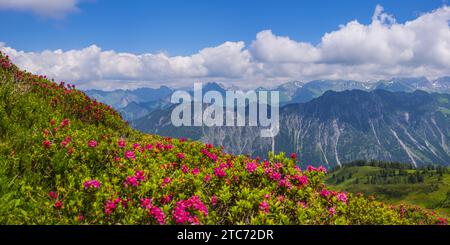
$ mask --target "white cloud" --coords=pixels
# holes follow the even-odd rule
[[[370,24],[364,25],[355,20],[341,26],[336,30],[325,34],[317,45],[276,35],[270,29],[257,33],[255,40],[247,47],[244,42],[226,42],[218,46],[205,48],[189,56],[170,56],[164,53],[144,54],[118,53],[111,50],[106,51],[95,45],[79,50],[50,50],[39,52],[22,52],[0,43],[0,50],[10,55],[15,63],[21,67],[35,73],[46,74],[59,80],[76,81],[84,88],[126,88],[167,84],[174,86],[190,86],[192,81],[219,81],[245,87],[274,85],[289,80],[336,79],[352,79],[363,80],[386,79],[398,76],[425,76],[433,78],[450,74],[450,7],[444,6],[405,23],[398,23],[392,15],[386,14],[381,6],[377,6],[375,10]]]
[[[43,16],[53,18],[62,18],[67,14],[78,10],[77,4],[81,1],[79,0],[0,0],[0,9],[6,10],[29,11],[40,16]]]
[[[292,40],[288,37],[282,37],[274,35],[271,30],[266,30],[258,33],[255,40],[251,45],[250,49],[254,58],[258,60],[263,62],[278,63],[293,63],[314,62],[319,60],[319,50],[311,44],[303,42],[297,42]]]

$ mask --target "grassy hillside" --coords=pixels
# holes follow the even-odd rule
[[[346,165],[342,168],[338,168],[326,176],[325,181],[332,189],[337,190],[376,196],[376,199],[391,204],[405,203],[431,209],[450,218],[450,169],[443,167],[436,167],[430,166],[417,169],[413,169],[410,165],[406,165],[395,163],[376,163],[378,162],[366,163],[361,161]]]
[[[405,206],[387,206],[359,195],[329,191],[323,183],[326,169],[310,167],[302,171],[296,165],[295,155],[289,158],[281,154],[264,160],[226,154],[221,148],[183,139],[167,138],[139,133],[129,128],[116,111],[105,105],[92,100],[72,85],[58,84],[48,80],[19,70],[4,56],[0,55],[0,204],[0,224],[7,224],[446,224],[447,220],[420,208]]]

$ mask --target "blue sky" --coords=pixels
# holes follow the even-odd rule
[[[406,0],[402,1],[380,0],[352,0],[334,1],[330,0],[314,1],[280,1],[264,0],[260,1],[214,0],[169,0],[159,1],[137,0],[132,1],[114,0],[85,1],[78,5],[79,11],[67,14],[63,19],[55,19],[25,11],[0,10],[0,40],[18,49],[28,51],[38,51],[46,49],[76,49],[95,44],[105,49],[112,49],[117,51],[138,53],[164,51],[172,55],[188,55],[205,47],[216,46],[226,41],[244,41],[248,43],[254,39],[257,32],[268,28],[279,35],[288,36],[293,39],[318,43],[324,33],[336,29],[339,25],[355,19],[364,24],[370,23],[373,10],[378,3],[388,12],[394,15],[399,22],[416,18],[421,13],[435,9],[443,4],[443,0]]]
[[[317,79],[347,79],[367,81],[397,77],[425,76],[430,79],[450,75],[450,8],[445,0],[424,0],[392,1],[386,0],[298,1],[280,0],[276,1],[196,0],[132,1],[100,0],[0,0],[0,51],[8,54],[19,67],[37,74],[44,74],[57,80],[76,83],[82,88],[114,89],[121,88],[154,87],[164,85],[184,87],[189,86],[194,82],[207,82],[214,81],[241,87],[274,86],[288,81],[297,80],[305,82]]]

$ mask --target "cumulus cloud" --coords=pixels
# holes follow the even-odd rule
[[[161,84],[173,81],[192,81],[205,78],[232,79],[242,78],[251,66],[250,56],[243,42],[227,42],[216,47],[206,48],[191,56],[175,56],[171,57],[163,53],[152,54],[148,53],[139,55],[128,53],[120,53],[110,50],[105,51],[95,45],[83,49],[66,51],[58,50],[47,50],[40,52],[29,52],[19,51],[0,43],[0,50],[10,56],[16,64],[30,72],[38,74],[45,74],[53,78],[66,81],[80,81],[82,85],[103,88],[104,82],[99,86],[93,82],[108,81],[115,82],[120,87],[148,86],[148,82]]]
[[[248,46],[243,42],[227,42],[215,47],[208,47],[188,56],[172,56],[162,53],[150,53],[142,54],[120,53],[110,50],[103,50],[95,45],[80,50],[48,50],[40,52],[24,52],[0,43],[0,50],[10,55],[15,63],[21,67],[35,73],[46,74],[59,80],[76,81],[85,88],[127,88],[168,84],[174,86],[190,86],[192,81],[217,81],[245,87],[252,87],[272,85],[290,80],[335,79],[348,79],[365,80],[386,79],[399,76],[425,76],[433,78],[450,74],[450,7],[444,6],[404,23],[398,23],[393,15],[385,13],[381,6],[376,6],[371,23],[366,25],[353,20],[322,36],[321,41],[315,45],[307,42],[294,40],[285,36],[278,36],[270,30],[265,30],[256,34],[256,38]]]
[[[81,1],[79,0],[0,0],[0,10],[10,10],[25,11],[29,11],[40,16],[48,17],[53,18],[61,18],[70,13],[78,10],[77,4]]]

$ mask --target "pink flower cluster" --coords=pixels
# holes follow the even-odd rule
[[[259,208],[262,212],[267,213],[271,212],[270,211],[270,207],[269,205],[266,201],[262,201],[259,206]]]
[[[125,158],[135,160],[135,155],[133,151],[129,150],[125,152]]]
[[[341,192],[336,195],[338,196],[336,196],[338,201],[346,203],[347,201],[347,197],[346,193],[342,192]]]
[[[246,164],[246,170],[250,173],[252,173],[257,169],[258,165],[256,162],[250,162]]]
[[[84,189],[87,190],[92,188],[93,189],[99,189],[101,185],[100,181],[94,179],[92,180],[85,181],[83,185],[84,185]]]
[[[52,199],[57,199],[58,197],[58,193],[54,191],[49,191],[51,192],[48,192],[49,197]]]
[[[226,172],[225,172],[224,168],[220,167],[216,168],[215,167],[214,172],[215,176],[219,178],[222,178],[226,176]]]
[[[93,148],[97,147],[97,141],[93,140],[90,140],[88,143],[88,147]]]
[[[278,185],[281,187],[287,188],[290,189],[292,188],[292,185],[288,176],[286,176],[286,177],[278,181]]]
[[[211,197],[211,204],[214,206],[218,205],[217,204],[217,199],[218,201],[217,195],[216,197],[215,195]]]
[[[113,200],[107,200],[107,201],[105,205],[105,214],[108,216],[116,209],[117,205],[117,204],[121,203],[122,199],[119,197]]]
[[[50,148],[51,144],[52,145],[51,141],[48,140],[44,140],[42,144],[43,144],[44,148],[48,148],[46,149]]]
[[[67,146],[72,140],[73,139],[69,136],[65,137],[65,138],[61,143],[62,148],[63,147],[67,147]]]
[[[124,139],[122,138],[121,137],[118,141],[118,144],[119,148],[124,148],[126,145],[126,143]]]
[[[61,129],[62,128],[66,127],[70,125],[70,120],[68,119],[63,119],[60,124]]]
[[[156,219],[156,220],[160,225],[164,225],[166,223],[165,220],[165,215],[161,208],[158,207],[152,204],[152,200],[149,198],[145,198],[141,199],[141,206],[146,209],[149,213],[149,215]]]
[[[320,193],[321,196],[326,198],[327,197],[331,195],[331,192],[326,189],[322,189],[322,191]]]
[[[178,153],[176,154],[178,155],[176,155],[179,160],[180,158],[180,160],[185,158],[185,157],[184,153],[180,153],[182,152]]]
[[[317,168],[313,166],[310,165],[307,167],[307,171],[314,172],[322,172],[326,174],[327,172],[326,168],[325,168],[322,166],[317,167]]]
[[[192,197],[186,200],[182,200],[177,202],[175,207],[173,211],[173,217],[177,225],[178,224],[200,224],[200,221],[197,215],[190,213],[196,211],[200,212],[205,218],[208,214],[208,211],[205,204],[202,202],[198,196],[192,196]]]
[[[200,172],[199,168],[196,168],[192,169],[191,173],[194,175],[196,175],[200,173]]]
[[[172,181],[173,180],[169,177],[165,177],[163,180],[162,187],[163,187],[171,183]]]
[[[134,176],[128,176],[125,181],[124,184],[126,187],[131,186],[132,186],[136,187],[140,185],[140,182],[144,181],[145,177],[145,175],[143,171],[136,171]]]
[[[308,177],[305,175],[301,175],[301,176],[297,174],[292,177],[296,180],[297,180],[297,181],[300,186],[304,186],[308,185],[309,181]]]
[[[211,160],[214,162],[216,162],[218,158],[216,154],[209,152],[206,148],[203,148],[202,150],[201,148],[201,152]]]
[[[336,212],[335,208],[334,207],[330,207],[329,210],[329,214],[332,216],[334,216]]]

